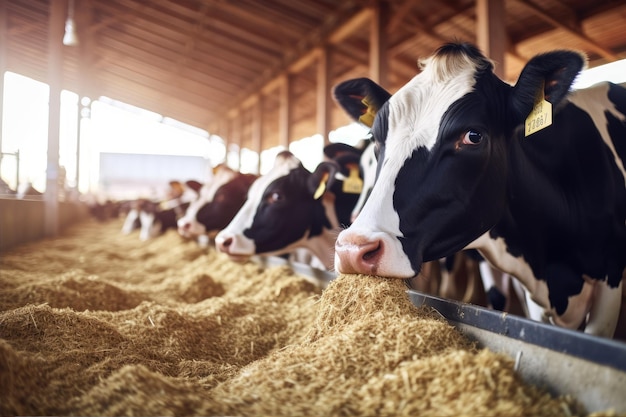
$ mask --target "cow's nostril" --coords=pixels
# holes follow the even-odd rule
[[[383,242],[378,239],[369,241],[365,238],[361,236],[352,236],[348,239],[342,239],[341,234],[335,246],[336,259],[335,266],[340,273],[351,273],[376,274],[380,260],[383,255]]]
[[[376,248],[373,249],[366,252],[362,255],[362,259],[365,261],[374,260],[378,255],[378,253],[380,249],[380,242],[378,242]]]
[[[216,238],[216,246],[219,252],[230,254],[230,247],[233,243],[233,238],[231,237],[223,238],[218,235]]]

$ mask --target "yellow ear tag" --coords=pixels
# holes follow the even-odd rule
[[[349,177],[344,180],[342,189],[344,193],[353,194],[361,194],[363,187],[363,182],[359,176],[359,169],[358,165],[353,164],[349,164]]]
[[[373,124],[376,114],[376,110],[369,102],[366,96],[365,98],[360,101],[363,103],[366,107],[367,105],[367,110],[364,114],[359,117],[359,122],[360,122],[367,126],[371,128]]]
[[[525,122],[525,136],[528,136],[551,125],[552,123],[552,104],[545,100],[543,85],[536,98],[534,107]]]
[[[329,173],[324,173],[319,185],[313,196],[315,200],[319,199],[324,193],[326,189],[326,184],[329,177]]]

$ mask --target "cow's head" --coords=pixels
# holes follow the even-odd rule
[[[256,177],[248,174],[242,174],[222,164],[217,166],[211,179],[200,188],[197,199],[191,202],[184,215],[178,221],[178,230],[181,235],[188,238],[193,238],[205,235],[213,236],[230,222],[245,201],[248,189]]]
[[[441,258],[459,251],[494,226],[503,213],[507,188],[507,152],[541,92],[556,108],[568,92],[571,84],[584,64],[584,57],[575,52],[558,51],[536,56],[528,63],[514,88],[494,76],[492,63],[470,44],[446,44],[430,58],[421,62],[421,72],[392,96],[370,80],[361,78],[340,83],[334,91],[337,100],[353,118],[368,124],[376,113],[371,128],[377,156],[377,179],[369,198],[353,224],[339,235],[336,244],[335,268],[342,273],[363,273],[402,278],[412,277],[418,273],[423,262]]]
[[[270,171],[257,179],[250,189],[247,201],[229,225],[220,232],[215,239],[218,250],[229,255],[233,259],[245,259],[256,254],[283,254],[301,246],[304,240],[320,235],[323,229],[333,227],[325,213],[322,199],[331,185],[338,166],[332,162],[321,162],[313,173],[308,171],[292,153],[285,151],[277,155],[274,165]]]

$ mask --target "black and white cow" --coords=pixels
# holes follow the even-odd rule
[[[218,234],[215,239],[217,249],[237,260],[243,260],[255,255],[281,255],[289,253],[298,248],[304,248],[311,252],[328,270],[332,269],[336,236],[339,231],[350,224],[351,211],[359,196],[362,187],[345,187],[347,180],[356,175],[360,181],[359,160],[360,152],[341,152],[332,155],[333,159],[319,164],[313,173],[308,171],[297,157],[287,150],[277,155],[273,168],[267,173],[259,178],[251,187],[247,201],[229,225]]]
[[[223,163],[215,167],[212,178],[203,184],[198,193],[197,199],[191,202],[185,213],[178,221],[178,228],[179,234],[186,238],[195,238],[203,246],[208,245],[208,240],[212,238],[230,222],[245,202],[250,185],[256,180],[257,176],[252,174],[244,174],[229,167]]]
[[[194,180],[188,180],[184,184],[178,181],[170,181],[165,200],[154,200],[141,198],[127,202],[128,210],[122,229],[122,233],[127,234],[138,228],[140,240],[145,241],[163,234],[169,229],[177,229],[177,220],[184,215],[192,199],[196,197],[201,185],[200,183]]]
[[[556,51],[538,55],[528,62],[514,87],[494,76],[492,63],[471,44],[446,44],[421,64],[422,71],[392,96],[368,79],[356,79],[337,85],[335,92],[342,105],[354,118],[377,111],[372,129],[379,161],[376,183],[366,204],[354,223],[337,237],[335,267],[341,273],[362,273],[401,278],[416,276],[425,261],[442,258],[465,248],[476,248],[493,266],[519,279],[544,317],[532,312],[530,317],[548,320],[560,326],[611,337],[614,333],[621,301],[622,282],[626,264],[626,200],[624,160],[626,156],[626,89],[606,82],[591,89],[571,92],[569,88],[586,61],[582,54],[571,51]],[[525,136],[525,128],[548,126]]]

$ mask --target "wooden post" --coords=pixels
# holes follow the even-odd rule
[[[331,122],[331,96],[330,92],[332,87],[331,84],[331,61],[332,57],[329,47],[323,47],[318,55],[317,70],[317,132],[323,136],[323,146],[330,144],[329,137]]]
[[[256,174],[260,174],[261,166],[261,156],[263,141],[263,119],[262,115],[263,101],[263,96],[259,94],[256,101],[253,105],[252,110],[253,111],[252,118],[252,147],[257,154]]]
[[[8,45],[5,43],[8,36],[8,31],[7,27],[8,23],[6,2],[0,2],[0,166],[1,168],[3,158],[2,149],[3,114],[4,82],[4,76],[6,71],[7,53]]]
[[[229,143],[232,145],[236,145],[238,149],[237,154],[237,158],[236,165],[231,168],[237,170],[241,170],[241,157],[242,145],[241,147],[242,140],[241,121],[242,117],[239,111],[231,120],[230,127]]]
[[[373,12],[371,16],[370,31],[370,59],[369,63],[370,71],[370,78],[383,87],[387,87],[388,81],[387,49],[386,34],[386,28],[389,18],[389,7],[388,2],[376,1],[373,7]]]
[[[507,43],[507,37],[504,18],[505,14],[504,1],[500,0],[476,0],[476,12],[477,20],[476,24],[477,30],[477,45],[485,55],[495,62],[495,74],[501,78],[505,78],[505,55]]]
[[[95,78],[94,57],[95,44],[94,31],[91,29],[93,20],[93,6],[91,1],[76,1],[74,5],[75,8],[74,13],[79,42],[78,49],[79,47],[78,65],[79,67],[77,92],[78,96],[78,115],[76,145],[76,190],[79,191],[81,173],[80,166],[82,142],[82,118],[87,119],[91,117],[91,109],[92,99],[95,95],[91,77]],[[89,100],[89,104],[83,104],[84,99]]]
[[[285,149],[289,149],[290,138],[291,134],[291,112],[290,108],[291,96],[291,77],[289,73],[282,76],[280,89],[279,90],[280,97],[279,98],[280,105],[279,114],[279,145],[285,147]]]
[[[64,33],[64,22],[67,10],[67,1],[55,1],[50,3],[49,31],[48,42],[48,68],[49,102],[48,141],[46,177],[46,186],[44,197],[45,214],[44,218],[45,236],[56,236],[59,231],[59,188],[58,184],[59,166],[60,120],[60,112],[61,102],[60,97],[62,81],[63,49],[62,41]]]

